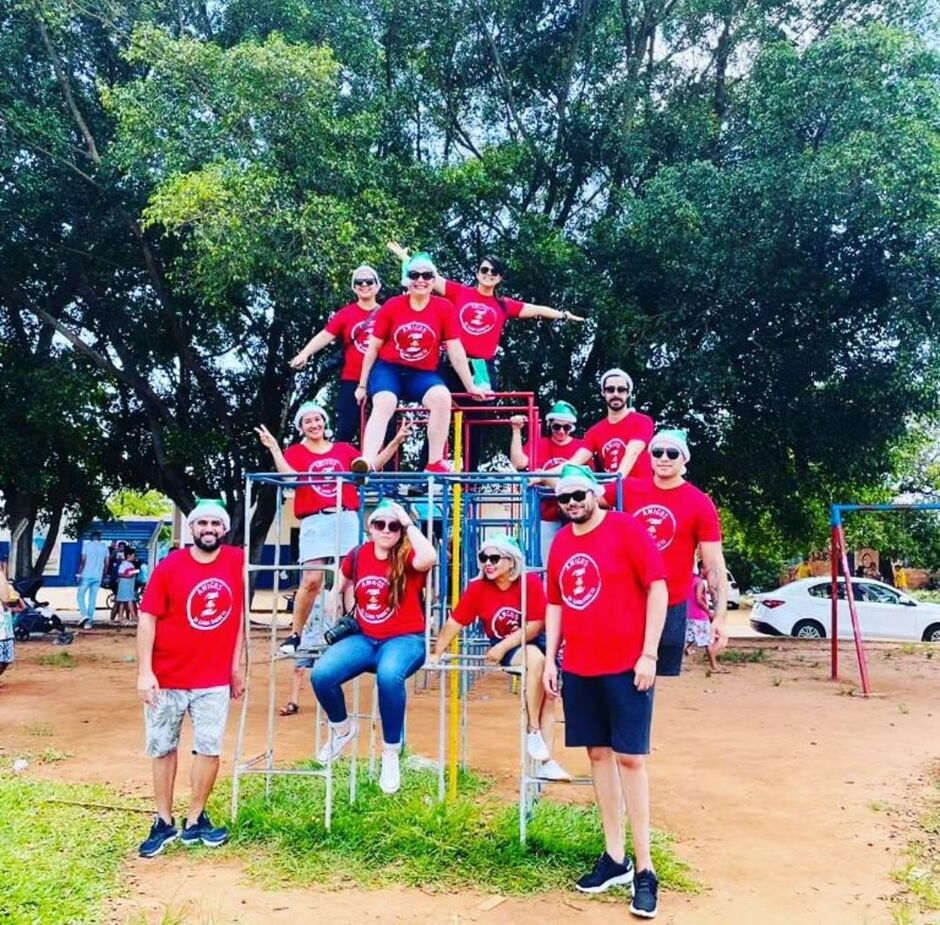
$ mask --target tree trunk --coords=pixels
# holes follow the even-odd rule
[[[20,523],[26,521],[27,527],[21,534],[14,548],[11,542],[10,558],[15,561],[15,568],[11,572],[11,579],[30,577],[33,573],[32,549],[35,524],[38,508],[37,498],[22,492],[4,488],[6,518],[12,534]]]
[[[64,501],[57,499],[53,501],[54,507],[52,511],[44,544],[33,566],[30,574],[34,577],[41,576],[50,557],[59,533],[64,509]]]

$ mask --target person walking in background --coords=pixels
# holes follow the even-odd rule
[[[407,678],[417,672],[425,659],[423,592],[428,572],[437,564],[437,551],[401,506],[385,498],[368,517],[369,540],[346,556],[341,566],[340,591],[345,595],[347,611],[354,610],[358,631],[333,643],[314,665],[311,675],[313,690],[329,719],[330,735],[317,758],[322,762],[336,759],[359,732],[356,721],[348,716],[342,685],[366,672],[375,672],[383,736],[383,744],[379,785],[387,795],[399,791],[401,783],[399,759],[403,736]]]
[[[531,468],[533,459],[537,469],[543,471],[556,470],[587,445],[584,440],[573,436],[578,418],[575,408],[566,401],[557,401],[545,417],[549,432],[548,436],[531,436],[524,449],[522,443],[522,429],[527,422],[525,416],[517,415],[510,419],[511,428],[510,459],[514,467],[520,471]],[[544,564],[547,560],[551,544],[555,536],[564,524],[564,520],[554,496],[543,498],[540,503],[540,561]],[[539,484],[551,484],[552,479],[544,479]],[[589,468],[594,465],[588,461]]]
[[[325,325],[290,362],[291,369],[302,370],[312,356],[338,339],[343,346],[344,358],[335,408],[337,421],[336,438],[339,443],[358,443],[360,430],[360,409],[355,396],[363,361],[374,325],[377,296],[381,286],[379,275],[370,265],[362,264],[352,272],[351,285],[357,300],[342,307],[330,317]]]
[[[110,548],[102,541],[100,531],[96,530],[91,533],[89,541],[83,541],[78,571],[77,605],[79,613],[80,628],[92,628],[94,621],[98,592],[110,565]]]
[[[658,911],[658,884],[651,859],[649,782],[647,768],[659,639],[664,625],[668,597],[663,560],[643,525],[629,514],[605,510],[597,503],[602,491],[593,473],[585,467],[565,464],[555,486],[557,501],[570,522],[555,537],[547,565],[546,653],[544,684],[548,696],[564,698],[566,746],[586,748],[606,846],[591,872],[581,877],[576,888],[587,893],[600,893],[617,884],[632,885],[631,913],[652,919]],[[623,815],[624,804],[630,821],[635,865],[626,854]],[[562,637],[564,641],[561,685],[556,660]]]
[[[596,469],[603,472],[618,473],[628,477],[650,477],[652,473],[649,459],[645,451],[654,431],[654,423],[652,418],[633,409],[631,405],[634,389],[632,378],[623,369],[613,368],[606,371],[600,378],[601,391],[608,408],[606,418],[591,427],[584,436],[585,448],[579,450],[571,459],[573,464],[585,464],[593,457]]]
[[[239,698],[245,689],[242,662],[244,579],[244,551],[221,543],[230,528],[230,518],[221,502],[201,499],[187,517],[195,545],[169,554],[154,570],[143,599],[137,634],[138,677],[137,692],[144,705],[146,753],[151,757],[156,813],[149,835],[139,846],[140,857],[155,857],[179,837],[186,846],[218,847],[229,839],[226,828],[213,826],[204,809],[218,773],[230,697]],[[180,832],[173,817],[173,797],[177,766],[177,753],[183,719],[188,712],[193,727],[190,807]]]
[[[706,582],[699,573],[695,573],[692,578],[692,582],[687,607],[687,648],[693,646],[705,650],[712,672],[718,672],[719,668],[716,658],[716,653],[713,649],[711,634],[711,616]]]

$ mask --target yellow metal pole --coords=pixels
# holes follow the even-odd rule
[[[448,762],[448,801],[456,800],[459,750],[459,701],[460,679],[458,670],[451,670],[450,675],[450,699],[448,741],[449,739]],[[456,607],[460,594],[460,564],[462,529],[462,486],[456,482],[453,486],[451,567],[451,607]],[[454,415],[454,471],[462,471],[463,436],[463,412],[458,410]],[[460,655],[459,635],[451,644],[450,650],[453,655]]]

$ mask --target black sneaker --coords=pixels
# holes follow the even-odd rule
[[[630,908],[631,913],[639,917],[651,919],[657,915],[658,907],[657,901],[658,881],[653,871],[648,869],[637,872],[634,877],[634,893]]]
[[[189,825],[187,820],[184,825],[180,839],[183,844],[190,847],[200,844],[210,847],[218,847],[226,843],[230,837],[227,829],[223,827],[214,827],[204,810],[193,825]]]
[[[156,856],[163,852],[164,848],[179,838],[179,832],[171,818],[170,822],[166,822],[160,816],[155,816],[148,838],[139,845],[138,853],[140,857],[148,858]]]
[[[293,632],[279,647],[281,652],[286,655],[295,655],[300,646],[301,638],[299,634]]]
[[[616,863],[605,851],[597,860],[592,871],[579,879],[575,885],[578,890],[585,893],[601,893],[616,885],[632,885],[634,877],[633,865],[630,859],[626,858],[624,863]]]

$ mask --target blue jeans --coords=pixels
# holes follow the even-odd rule
[[[345,638],[328,648],[316,663],[311,672],[311,682],[315,695],[333,724],[340,724],[348,718],[342,684],[366,672],[374,672],[377,678],[379,710],[383,729],[383,738],[386,744],[397,746],[402,740],[406,698],[405,681],[421,667],[425,658],[425,643],[423,633],[408,634],[380,640],[370,638],[361,633]]]
[[[97,597],[101,584],[101,578],[87,578],[83,576],[80,578],[77,593],[77,604],[80,616],[82,620],[86,620],[94,621]]]

